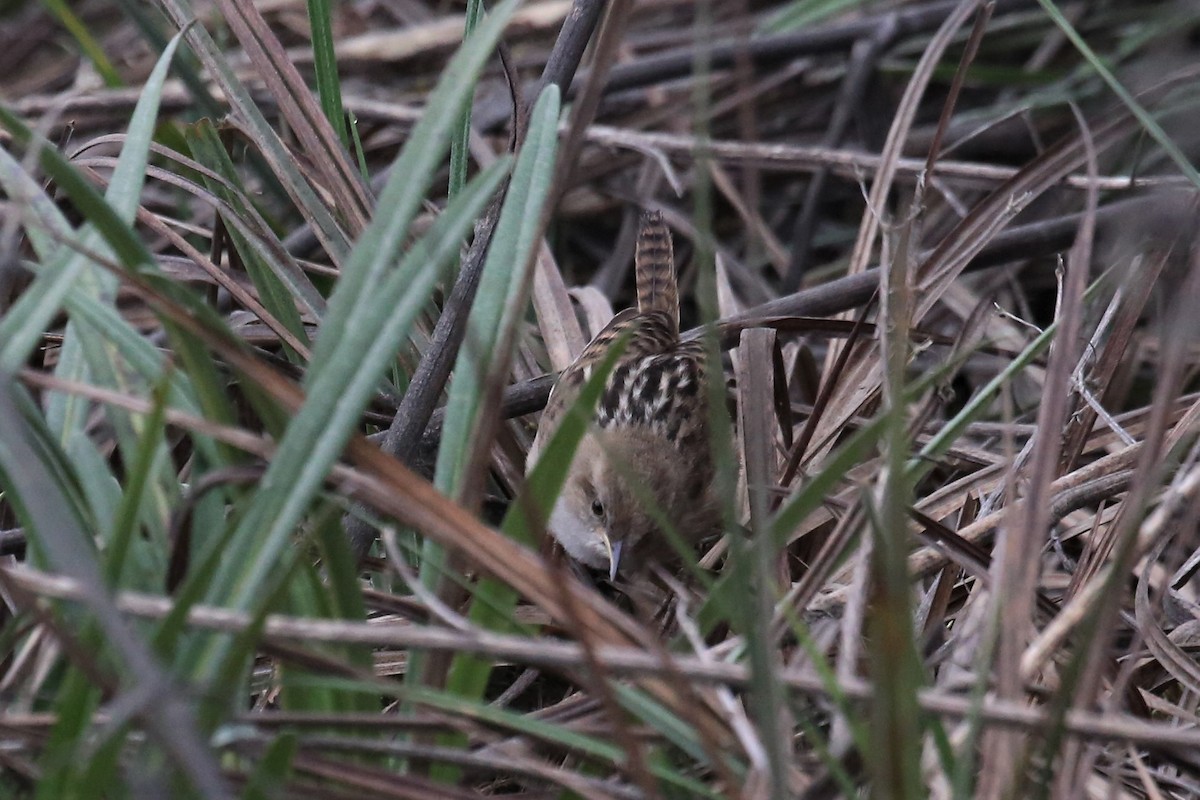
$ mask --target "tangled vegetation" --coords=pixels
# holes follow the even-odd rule
[[[0,797],[462,798],[484,796],[619,798],[1187,798],[1200,796],[1197,567],[1200,563],[1200,252],[1197,248],[1196,3],[1099,0],[704,0],[350,1],[12,0],[0,24],[0,517]],[[721,354],[709,387],[724,533],[637,586],[611,586],[569,565],[549,544],[543,524],[584,423],[564,424],[527,479],[524,461],[553,378],[633,295],[631,260],[641,209],[658,209],[673,231],[687,333]]]

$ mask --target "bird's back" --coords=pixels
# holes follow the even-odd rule
[[[644,212],[635,253],[635,275],[637,290],[637,309],[627,309],[614,316],[560,376],[548,401],[531,455],[536,456],[582,388],[619,338],[626,337],[624,348],[609,376],[594,418],[601,427],[616,425],[652,425],[668,433],[674,443],[681,431],[688,432],[685,416],[690,413],[688,406],[703,401],[704,352],[698,343],[681,342],[679,334],[679,298],[671,235],[659,211]]]
[[[684,537],[694,541],[710,533],[718,516],[712,511],[711,487],[713,471],[708,436],[704,349],[699,342],[682,342],[679,333],[679,299],[670,233],[658,211],[644,214],[635,254],[637,307],[620,312],[597,334],[571,366],[562,373],[551,394],[529,455],[533,465],[582,387],[620,339],[625,345],[607,378],[588,434],[579,445],[562,493],[556,503],[551,532],[570,554],[593,567],[605,560],[598,547],[603,529],[613,566],[622,548],[635,563],[645,565],[640,555],[655,561],[671,550],[665,537],[655,534],[658,518],[667,518]],[[661,517],[648,513],[647,500],[656,505]]]

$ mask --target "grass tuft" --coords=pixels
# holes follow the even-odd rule
[[[1200,678],[1194,660],[1200,437],[1196,140],[1187,126],[1196,103],[1195,4],[945,0],[658,3],[271,3],[99,0],[84,4],[16,2],[0,98],[0,797],[348,797],[1181,798],[1197,796]],[[635,586],[610,587],[571,569],[546,535],[546,519],[621,344],[611,351],[528,477],[524,461],[555,372],[634,294],[630,271],[639,209],[659,209],[673,230],[686,335],[707,345],[722,534]]]

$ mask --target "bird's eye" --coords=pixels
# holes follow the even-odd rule
[[[604,507],[599,499],[593,499],[591,506],[591,510],[594,516],[598,518],[603,518],[604,514]]]

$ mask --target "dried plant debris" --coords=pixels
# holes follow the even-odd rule
[[[1200,12],[1193,3],[1020,0],[530,2],[14,2],[0,22],[0,797],[682,797],[1190,798],[1200,796],[1200,436],[1200,177],[1194,128]],[[553,511],[593,491],[597,469],[622,488],[623,518],[605,521],[605,552],[567,548]],[[645,441],[684,408],[689,441],[664,463],[641,463]],[[635,311],[659,313],[668,342],[649,354]],[[633,443],[599,452],[621,413]],[[694,498],[663,494],[674,485],[698,487]],[[666,370],[662,347],[691,367]]]

